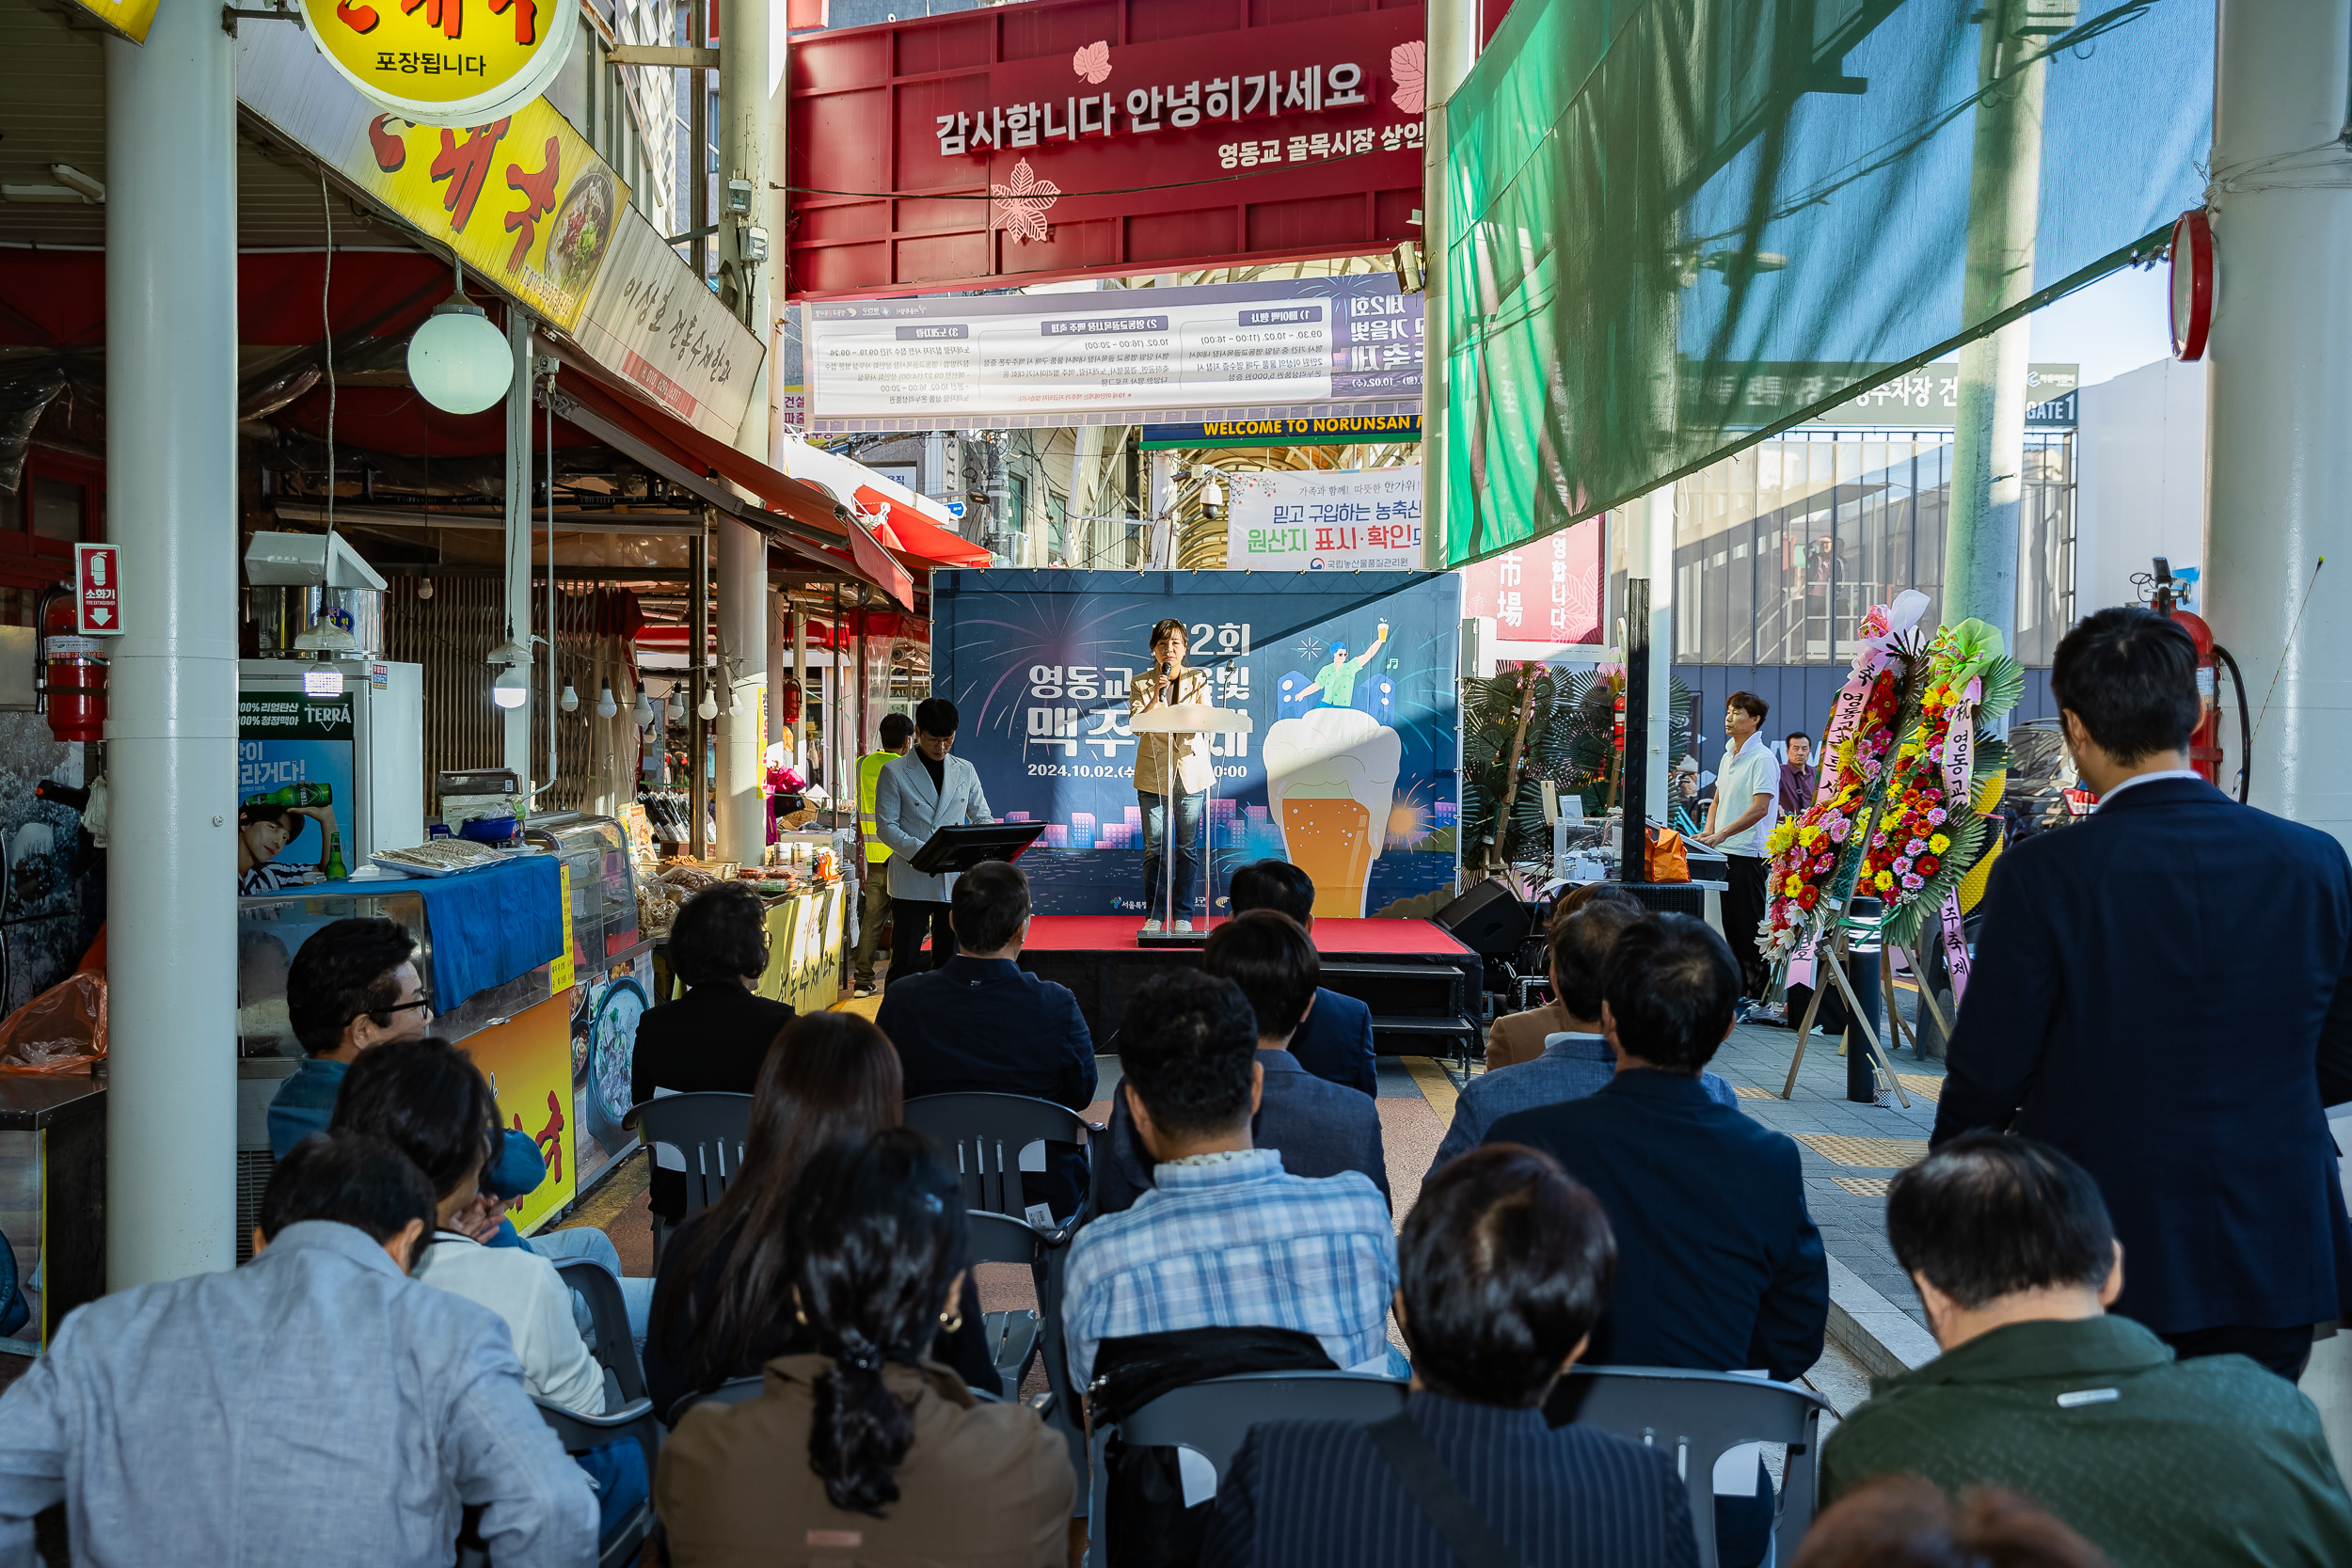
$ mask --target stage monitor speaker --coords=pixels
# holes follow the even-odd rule
[[[1489,879],[1438,911],[1433,919],[1469,947],[1485,957],[1506,958],[1515,954],[1531,928],[1531,912],[1502,881]]]

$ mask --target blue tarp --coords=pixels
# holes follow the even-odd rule
[[[436,1013],[448,1013],[478,992],[523,975],[561,955],[564,938],[560,861],[553,855],[531,853],[450,878],[376,879],[345,886],[377,892],[394,887],[422,896],[431,937],[431,985]]]

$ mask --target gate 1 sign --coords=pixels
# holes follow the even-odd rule
[[[1112,572],[986,569],[934,573],[933,690],[961,708],[958,754],[972,762],[998,817],[1048,823],[1044,835],[1022,857],[1038,913],[1104,915],[1142,911],[1143,846],[1127,689],[1148,662],[1152,624],[1170,615],[1188,625],[1188,663],[1209,671],[1216,705],[1250,714],[1254,732],[1211,737],[1217,779],[1209,825],[1211,912],[1221,914],[1232,870],[1259,858],[1285,858],[1306,868],[1317,885],[1316,913],[1357,917],[1449,883],[1455,870],[1458,579],[1406,572]]]
[[[1246,265],[1288,258],[1371,253],[1419,236],[1422,192],[1423,8],[1414,0],[1039,0],[795,39],[788,67],[788,173],[797,222],[789,242],[789,292],[795,298],[885,293],[928,287],[983,288],[1070,277]]]
[[[76,544],[77,630],[83,636],[121,635],[119,546],[113,544]]]

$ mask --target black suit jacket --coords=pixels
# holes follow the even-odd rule
[[[1288,1050],[1308,1071],[1320,1079],[1377,1096],[1377,1065],[1368,1004],[1318,986],[1311,1011],[1289,1043]]]
[[[639,1021],[632,1063],[632,1101],[641,1104],[654,1098],[654,1091],[753,1093],[770,1045],[796,1014],[787,1005],[757,996],[731,979],[692,987],[684,997],[650,1008]],[[656,1167],[651,1173],[649,1204],[654,1212],[675,1221],[682,1216],[686,1199],[683,1174]]]
[[[938,969],[896,978],[885,992],[875,1022],[897,1048],[901,1061],[906,1100],[945,1093],[988,1092],[1046,1099],[1083,1113],[1095,1097],[1097,1070],[1090,1033],[1072,991],[1024,971],[1012,960],[977,958],[960,953]],[[1049,1145],[1049,1180],[1040,1193],[1032,1172],[1029,1197],[1050,1202],[1057,1219],[1073,1214],[1087,1180],[1084,1154],[1073,1145]]]
[[[1361,1092],[1327,1082],[1308,1072],[1288,1051],[1260,1048],[1256,1057],[1266,1069],[1260,1109],[1252,1124],[1252,1147],[1279,1150],[1287,1174],[1323,1179],[1354,1169],[1369,1177],[1391,1204],[1380,1120],[1375,1104]],[[1155,1163],[1136,1136],[1124,1095],[1115,1095],[1097,1186],[1095,1214],[1123,1212],[1153,1185]]]
[[[1407,1411],[1489,1528],[1530,1568],[1695,1568],[1698,1557],[1686,1497],[1669,1446],[1648,1448],[1584,1425],[1548,1428],[1543,1411],[1476,1405],[1422,1391],[1407,1395]],[[1276,1419],[1254,1425],[1219,1486],[1200,1563],[1210,1568],[1456,1568],[1458,1561],[1424,1511],[1411,1498],[1359,1421]]]
[[[1699,1080],[1633,1069],[1587,1097],[1504,1116],[1492,1124],[1484,1142],[1526,1144],[1549,1151],[1601,1201],[1619,1250],[1616,1282],[1585,1359],[1586,1365],[1661,1366],[1724,1371],[1761,1368],[1782,1382],[1795,1379],[1820,1359],[1830,1295],[1823,1243],[1805,1206],[1799,1151],[1792,1140],[1708,1098]]]
[[[2124,1291],[2115,1309],[2163,1334],[2228,1325],[2283,1327],[2332,1320],[2352,1307],[2352,1238],[2323,1106],[2352,1096],[2352,863],[2330,835],[2238,804],[2200,780],[2157,780],[2115,792],[2088,821],[2025,840],[2001,857],[1990,879],[1977,957],[1951,1042],[1933,1139],[2009,1126],[2064,1149],[2097,1179],[2125,1252]]]

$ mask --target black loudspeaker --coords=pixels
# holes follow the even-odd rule
[[[1434,920],[1470,948],[1485,957],[1510,958],[1531,929],[1531,913],[1502,880],[1491,879],[1481,883],[1437,912]]]

